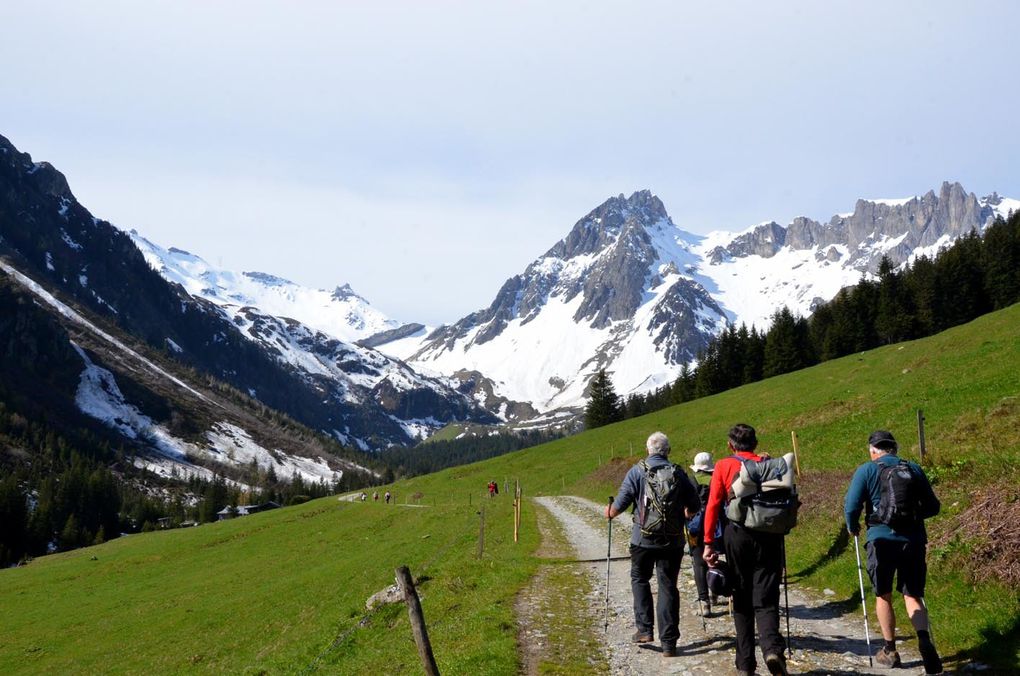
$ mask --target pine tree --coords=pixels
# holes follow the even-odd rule
[[[763,373],[765,377],[771,377],[803,368],[815,363],[810,341],[807,321],[799,317],[795,318],[788,308],[784,307],[773,315],[772,324],[765,338]]]
[[[910,303],[909,295],[904,288],[900,275],[894,271],[891,262],[887,256],[883,256],[879,267],[878,304],[875,320],[875,331],[882,344],[889,344],[902,341],[914,337],[914,313]]]
[[[615,391],[609,378],[604,369],[600,369],[590,383],[589,401],[585,408],[585,424],[588,429],[591,429],[622,420],[622,413],[619,398]]]

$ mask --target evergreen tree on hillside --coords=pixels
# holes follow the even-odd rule
[[[1008,221],[998,220],[987,229],[984,236],[982,251],[982,261],[985,274],[985,286],[994,309],[1001,309],[1017,301],[1020,296],[1020,215],[1015,215]]]
[[[672,388],[671,403],[677,404],[692,400],[694,397],[695,374],[688,364],[684,363],[681,367],[680,373]]]
[[[937,260],[936,294],[939,304],[940,330],[967,322],[989,311],[991,306],[984,284],[984,272],[982,268],[982,242],[976,232],[973,231],[966,236],[959,239],[954,246],[942,253]]]
[[[926,256],[922,256],[915,260],[905,280],[905,285],[910,294],[915,316],[917,335],[922,336],[931,335],[939,330],[940,320],[938,315],[939,307],[936,296],[937,292],[936,283],[937,271],[934,261]]]
[[[772,325],[766,335],[764,351],[764,362],[763,371],[765,378],[786,373],[811,365],[814,361],[807,321],[800,317],[794,317],[788,308],[784,307],[773,315]]]
[[[883,256],[879,268],[878,305],[875,320],[875,330],[880,341],[885,345],[909,339],[915,336],[914,321],[914,312],[909,293],[905,288],[899,274],[895,272],[888,256]]]
[[[591,429],[619,421],[623,418],[619,397],[616,393],[609,378],[604,369],[600,369],[591,382],[590,387],[589,401],[585,408],[585,424],[587,428]]]

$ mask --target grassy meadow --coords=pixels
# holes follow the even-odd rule
[[[935,641],[947,657],[977,658],[1003,668],[1020,667],[1020,601],[1015,586],[981,575],[1011,553],[990,547],[996,525],[973,517],[979,504],[1002,505],[1001,514],[1018,516],[1017,484],[1020,449],[1020,309],[1020,304],[929,338],[863,353],[508,455],[397,483],[392,487],[399,505],[339,502],[335,497],[217,524],[127,537],[96,547],[41,558],[22,568],[0,570],[0,673],[124,673],[198,671],[217,673],[421,673],[404,606],[366,612],[365,599],[392,582],[394,567],[407,564],[417,578],[439,668],[445,673],[508,674],[518,671],[514,598],[538,567],[536,513],[525,503],[520,543],[513,543],[511,498],[503,484],[520,479],[525,495],[573,493],[604,503],[653,430],[662,430],[672,439],[675,461],[687,465],[699,449],[723,456],[727,428],[745,421],[757,427],[763,450],[776,454],[789,450],[791,430],[799,436],[803,507],[801,524],[788,540],[790,583],[837,592],[832,602],[858,608],[856,563],[842,527],[842,498],[854,467],[867,460],[866,439],[872,428],[890,428],[901,442],[903,456],[917,459],[916,410],[925,411],[929,469],[943,504],[943,514],[930,522],[929,595]],[[484,552],[477,558],[481,507],[485,518]],[[483,497],[489,480],[501,483],[498,499]]]

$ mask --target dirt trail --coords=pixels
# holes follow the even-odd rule
[[[600,559],[598,563],[577,564],[592,578],[592,592],[588,600],[593,627],[599,643],[606,649],[611,674],[734,674],[732,646],[733,624],[725,607],[707,618],[707,630],[703,630],[701,618],[697,616],[697,602],[689,558],[685,555],[679,583],[681,594],[679,656],[669,659],[663,658],[656,643],[639,646],[630,642],[634,631],[629,560],[611,562],[609,581],[609,632],[603,632],[606,601],[607,526],[602,514],[604,507],[586,499],[573,496],[537,497],[537,502],[550,511],[561,523],[578,559]],[[919,656],[901,643],[899,647],[905,668],[896,670],[869,669],[860,610],[844,614],[843,608],[822,599],[811,598],[795,586],[789,588],[790,621],[794,658],[787,663],[792,674],[924,674]],[[630,516],[626,513],[613,521],[613,556],[627,556],[631,526]],[[871,627],[873,651],[880,643],[875,627]],[[766,673],[759,653],[759,673]],[[655,592],[655,576],[651,584]]]

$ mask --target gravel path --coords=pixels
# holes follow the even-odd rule
[[[629,561],[611,561],[609,580],[609,628],[603,633],[606,602],[606,579],[607,529],[602,505],[575,496],[537,497],[537,502],[550,511],[561,523],[579,559],[600,559],[599,563],[580,564],[592,578],[593,590],[589,601],[598,634],[602,636],[612,674],[734,674],[732,646],[733,624],[725,608],[706,619],[707,629],[703,631],[701,619],[696,613],[698,607],[689,558],[685,556],[679,582],[681,593],[679,656],[672,659],[663,658],[656,643],[639,646],[630,641],[634,630]],[[918,655],[902,644],[898,646],[906,668],[895,670],[869,669],[860,611],[843,615],[841,609],[823,599],[811,598],[795,586],[789,588],[790,620],[794,658],[787,663],[792,674],[892,674],[911,675],[924,673]],[[613,556],[627,556],[631,525],[630,514],[624,514],[613,521]],[[875,626],[871,628],[873,651],[880,645]],[[759,653],[759,670],[765,670]],[[656,585],[653,574],[653,593]]]

